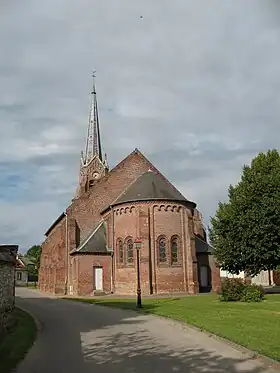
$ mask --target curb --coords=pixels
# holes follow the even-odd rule
[[[41,322],[34,316],[32,312],[30,312],[26,309],[23,307],[17,306],[16,304],[16,308],[17,308],[28,314],[33,319],[35,324],[36,332],[35,338],[32,344],[26,353],[25,353],[23,358],[19,361],[17,365],[11,372],[12,373],[17,373],[21,365],[25,360],[32,349],[37,340],[39,332],[41,332],[43,328],[43,326]]]
[[[20,309],[30,315],[33,319],[36,327],[36,331],[37,333],[42,331],[43,329],[43,324],[35,317],[33,313],[23,307],[17,306],[15,306],[19,309]],[[34,342],[35,344],[35,341]]]

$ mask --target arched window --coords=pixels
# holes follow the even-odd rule
[[[119,238],[117,241],[117,250],[119,263],[122,264],[124,263],[124,257],[123,244],[122,239]]]
[[[171,264],[175,264],[178,263],[178,251],[179,241],[178,236],[173,236],[171,239]]]
[[[94,184],[94,180],[89,180],[89,188],[92,188]]]
[[[161,235],[158,239],[158,248],[159,258],[159,262],[163,263],[166,262],[167,258],[166,253],[166,237],[162,236]]]
[[[132,264],[134,260],[133,246],[133,242],[132,238],[130,238],[126,240],[126,246],[127,262],[128,264]]]

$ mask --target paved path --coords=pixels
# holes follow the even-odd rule
[[[17,305],[30,312],[43,324],[43,329],[39,333],[37,341],[23,362],[19,366],[18,373],[86,373],[90,372],[99,373],[167,373],[171,372],[194,373],[210,372],[215,373],[225,372],[230,373],[240,372],[253,373],[269,373],[275,371],[264,368],[259,361],[251,359],[223,342],[169,320],[139,314],[129,311],[91,305],[44,296],[34,290],[22,288],[17,290]]]

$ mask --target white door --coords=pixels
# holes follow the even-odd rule
[[[103,289],[103,268],[95,268],[95,290],[97,290],[102,291]]]
[[[206,266],[201,266],[200,269],[200,282],[201,280],[200,286],[203,287],[208,287],[209,283],[208,285],[208,267]]]

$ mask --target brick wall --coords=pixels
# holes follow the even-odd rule
[[[186,292],[196,292],[189,286],[193,281],[197,287],[197,274],[194,267],[196,266],[192,251],[190,236],[194,232],[190,232],[188,226],[188,214],[185,207],[172,203],[163,202],[159,204],[155,203],[136,203],[132,205],[125,204],[119,207],[114,209],[114,234],[115,242],[121,239],[124,246],[124,256],[126,252],[126,241],[130,236],[134,241],[137,237],[141,239],[140,261],[141,283],[142,291],[144,295],[149,295],[152,287],[153,293]],[[116,268],[114,277],[115,291],[118,294],[131,294],[136,292],[136,253],[134,249],[133,263],[127,264],[124,257],[124,264],[120,263],[118,248],[116,246],[114,259]],[[159,237],[164,237],[166,241],[166,262],[161,264],[159,260],[158,241]],[[178,238],[178,262],[171,264],[171,238],[175,236]]]
[[[73,294],[81,294],[87,296],[93,295],[94,285],[94,267],[102,267],[103,271],[103,288],[104,292],[109,293],[111,292],[111,288],[112,260],[110,255],[106,256],[93,255],[81,254],[75,254],[72,260],[72,264],[73,266],[71,271],[72,273],[73,279],[72,283],[73,287]]]
[[[66,248],[66,218],[64,217],[50,233],[42,245],[41,261],[40,265],[39,274],[39,289],[42,291],[62,294],[65,292],[67,269],[66,271],[67,266],[66,259],[67,261]]]
[[[0,248],[0,337],[4,331],[8,329],[12,326],[14,321],[12,317],[12,312],[14,307],[15,295],[15,275],[16,257],[18,246],[14,245],[1,245]]]

